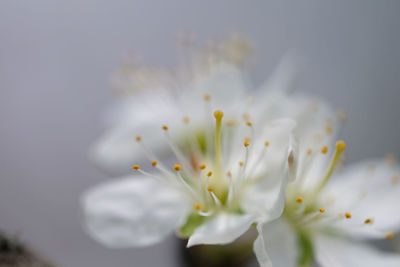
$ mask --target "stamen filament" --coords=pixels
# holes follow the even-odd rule
[[[218,110],[214,112],[214,116],[216,120],[215,140],[215,154],[216,168],[216,172],[218,176],[221,174],[221,166],[222,162],[221,155],[221,126],[222,122],[223,112],[219,110]]]
[[[327,183],[332,175],[335,168],[338,162],[339,158],[341,154],[345,149],[346,148],[346,144],[342,141],[338,141],[336,144],[336,150],[331,162],[326,173],[325,174],[321,182],[317,187],[315,191],[317,193],[321,191]]]

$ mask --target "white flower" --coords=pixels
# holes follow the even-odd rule
[[[399,169],[390,157],[385,161],[368,161],[347,168],[342,172],[334,172],[335,167],[340,163],[340,156],[345,147],[345,143],[341,141],[336,143],[336,147],[332,145],[334,135],[319,143],[315,141],[302,143],[299,152],[299,170],[297,180],[287,187],[286,203],[285,210],[281,218],[273,222],[257,226],[260,234],[253,247],[262,267],[270,266],[283,267],[310,266],[315,262],[324,267],[383,266],[388,267],[400,266],[400,255],[381,251],[365,241],[376,239],[391,239],[396,231],[400,231],[400,215],[397,204],[400,200]],[[332,131],[332,126],[324,130]],[[333,149],[333,153],[328,152]]]
[[[125,69],[118,74],[114,84],[126,97],[121,99],[110,111],[107,118],[110,127],[93,146],[90,152],[90,158],[101,168],[111,174],[116,175],[126,174],[133,162],[140,161],[144,156],[135,148],[136,144],[132,142],[137,135],[146,136],[150,149],[160,156],[169,156],[170,153],[159,131],[153,131],[165,123],[177,133],[171,137],[177,139],[189,134],[186,124],[190,122],[190,130],[210,128],[209,121],[204,119],[213,108],[218,108],[231,116],[228,120],[244,116],[256,123],[264,121],[286,117],[296,118],[304,107],[304,102],[311,101],[292,97],[288,98],[287,94],[297,70],[296,65],[289,59],[284,60],[276,72],[260,89],[255,91],[248,80],[245,70],[236,64],[231,64],[243,61],[249,50],[241,39],[234,39],[223,44],[223,50],[204,55],[191,62],[185,71],[179,70],[177,77],[163,71],[136,67]],[[248,114],[253,115],[250,119]]]
[[[116,247],[147,246],[158,242],[174,231],[178,231],[181,236],[189,238],[188,246],[200,244],[225,244],[231,242],[247,231],[252,224],[265,222],[275,219],[281,215],[284,205],[284,189],[287,182],[295,173],[296,147],[292,135],[295,125],[293,119],[268,120],[257,126],[249,121],[236,120],[232,122],[223,120],[224,113],[219,110],[214,111],[215,127],[209,126],[211,131],[196,128],[186,132],[201,133],[182,137],[187,139],[178,144],[172,139],[173,129],[165,125],[158,131],[163,132],[165,142],[175,156],[175,164],[162,163],[147,147],[146,136],[137,137],[137,149],[141,147],[141,151],[148,156],[152,166],[158,172],[146,172],[138,164],[132,167],[139,175],[112,181],[94,188],[83,196],[83,206],[88,232],[97,240],[107,246]],[[208,120],[211,121],[211,113]]]

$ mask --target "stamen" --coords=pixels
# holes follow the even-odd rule
[[[187,116],[183,117],[182,121],[183,119],[183,123],[188,124],[189,124],[190,120],[191,119]]]
[[[233,120],[228,120],[227,122],[226,120],[226,125],[230,127],[235,125],[235,121]]]
[[[324,213],[326,210],[323,208],[321,208],[319,209],[320,213]]]
[[[251,127],[252,126],[252,122],[251,121],[247,121],[246,124],[247,126]]]
[[[213,192],[214,189],[212,189],[214,188],[210,186],[206,189],[210,192]]]
[[[311,148],[308,148],[306,152],[308,154],[306,155],[311,155],[313,151],[312,150]]]
[[[389,240],[394,238],[394,233],[392,232],[388,232],[385,237],[387,237],[385,238]]]
[[[199,166],[200,170],[203,170],[207,167],[205,166],[207,165],[203,164]]]
[[[247,147],[251,144],[247,141],[243,141],[245,142],[243,143],[245,147]]]
[[[367,218],[364,222],[365,224],[369,224],[373,223],[373,219],[369,218]]]
[[[333,131],[332,127],[328,125],[328,126],[325,127],[325,132],[327,135],[331,135]]]
[[[199,203],[195,203],[194,208],[196,211],[200,211],[202,208],[201,204]]]
[[[135,170],[139,170],[140,168],[140,166],[138,165],[134,165],[131,167]]]
[[[153,162],[152,160],[152,165],[153,167],[157,166],[158,163],[155,159]]]
[[[396,157],[393,153],[388,153],[390,154],[385,155],[384,161],[387,166],[389,167],[393,167],[395,166],[397,162],[397,158]]]
[[[296,200],[297,203],[302,203],[303,202],[303,198],[301,197],[297,197]]]
[[[175,155],[179,162],[180,161],[185,167],[192,166],[188,161],[185,156],[184,156],[180,150],[173,142],[171,138],[168,133],[168,127],[164,125],[163,127],[163,129],[165,130],[165,135],[166,137],[167,143],[172,151]],[[166,131],[164,128],[164,126],[165,126],[167,130]]]
[[[204,94],[203,98],[205,102],[206,101],[207,102],[211,100],[211,95],[209,94]]]
[[[209,171],[207,174],[208,177],[212,176],[212,171]]]
[[[217,173],[220,173],[221,165],[221,126],[222,118],[224,115],[224,113],[222,111],[218,110],[214,112],[214,116],[216,120],[216,124],[215,141],[215,153],[216,165]]]
[[[163,125],[162,128],[165,132],[166,131],[168,130],[168,126],[167,125]]]
[[[346,219],[351,219],[352,217],[351,213],[347,212],[343,215],[345,215]]]
[[[271,144],[270,143],[269,141],[265,141],[264,145],[267,147]]]
[[[326,184],[329,180],[331,176],[332,175],[336,165],[337,165],[339,158],[341,154],[345,149],[346,148],[346,144],[342,141],[338,141],[336,144],[336,150],[331,162],[325,175],[321,181],[321,182],[316,188],[316,192],[320,192],[320,191]]]
[[[239,163],[239,166],[243,167],[242,166],[244,165],[243,161],[239,161],[238,165]]]
[[[174,167],[175,172],[176,171],[180,171],[182,167],[180,164],[175,164]]]
[[[217,206],[221,206],[221,202],[218,198],[213,191],[210,191],[210,193],[214,201]]]
[[[391,179],[391,184],[393,185],[397,185],[399,183],[400,179],[399,175],[395,174],[397,175],[393,175]]]
[[[141,136],[139,135],[136,136],[136,141],[139,142],[141,141]]]
[[[324,154],[326,154],[328,152],[328,148],[329,147],[325,146],[321,149],[321,153]]]

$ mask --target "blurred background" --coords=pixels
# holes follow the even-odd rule
[[[18,235],[60,266],[100,267],[105,266],[178,266],[179,260],[173,238],[154,247],[114,251],[104,248],[89,238],[82,229],[79,211],[79,197],[85,189],[108,178],[89,162],[87,156],[88,147],[102,133],[104,126],[101,122],[103,111],[113,102],[113,95],[109,87],[109,76],[119,65],[126,54],[137,51],[148,65],[175,66],[178,56],[176,37],[179,32],[192,31],[198,40],[220,39],[236,31],[245,33],[254,41],[256,60],[252,78],[257,85],[267,77],[287,50],[293,49],[307,58],[307,68],[302,74],[297,91],[315,94],[348,111],[349,119],[342,137],[348,144],[348,160],[352,162],[370,157],[382,157],[388,152],[400,153],[399,131],[400,127],[400,15],[400,2],[396,0],[375,1],[371,0],[303,1],[230,1],[135,1],[129,0],[43,1],[1,0],[0,5],[0,229]]]

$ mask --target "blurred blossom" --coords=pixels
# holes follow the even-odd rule
[[[134,87],[132,97],[116,112],[117,126],[97,144],[94,155],[98,162],[108,168],[120,168],[146,156],[156,172],[144,170],[137,164],[132,167],[139,175],[107,183],[96,187],[85,194],[83,201],[88,231],[95,239],[108,246],[115,247],[144,246],[159,242],[175,229],[180,236],[189,239],[188,246],[199,244],[225,244],[231,242],[248,230],[251,225],[264,223],[280,216],[283,210],[286,183],[295,176],[297,163],[297,147],[294,135],[309,136],[308,125],[313,125],[315,121],[335,120],[334,113],[325,106],[318,113],[314,109],[315,102],[303,97],[288,97],[289,90],[295,71],[293,62],[285,59],[274,75],[257,91],[250,90],[243,71],[238,64],[238,57],[231,62],[222,52],[214,53],[206,68],[193,73],[193,79],[179,90],[162,87],[139,93]],[[243,45],[229,47],[230,58],[235,49],[240,51]],[[161,161],[165,154],[169,162]],[[177,164],[170,164],[172,156]],[[301,123],[296,127],[295,119]]]
[[[159,68],[150,68],[135,64],[126,65],[112,76],[112,84],[115,91],[121,97],[108,114],[106,119],[109,123],[110,127],[93,146],[90,152],[90,157],[101,168],[112,174],[125,174],[133,162],[143,158],[141,152],[137,150],[134,141],[135,136],[139,134],[144,136],[148,141],[150,148],[157,154],[167,153],[165,144],[162,140],[159,132],[154,129],[165,123],[179,133],[172,138],[179,138],[187,133],[188,129],[193,131],[197,127],[205,127],[210,121],[205,119],[205,108],[217,107],[231,113],[236,116],[249,104],[248,98],[251,88],[244,71],[244,67],[247,56],[251,53],[251,46],[249,42],[238,34],[226,41],[200,48],[190,54],[190,63],[184,63],[172,72]],[[190,119],[192,128],[186,127],[181,121]],[[211,98],[206,107],[203,98]]]
[[[367,240],[385,239],[392,239],[394,235],[400,228],[400,214],[396,203],[400,202],[399,169],[393,156],[389,155],[385,160],[372,160],[356,164],[345,168],[341,171],[334,172],[342,163],[340,156],[346,147],[345,143],[340,141],[333,145],[335,124],[325,127],[325,133],[331,137],[322,142],[312,140],[302,139],[299,151],[298,173],[296,181],[287,186],[285,210],[281,218],[273,222],[257,226],[260,233],[254,247],[255,251],[262,266],[292,267],[301,266],[312,266],[313,262],[317,262],[321,267],[340,266],[346,267],[359,266],[400,266],[400,255],[381,251],[366,243]]]
[[[300,67],[291,56],[286,56],[268,80],[255,90],[248,80],[246,64],[252,52],[250,43],[243,36],[237,35],[221,43],[213,43],[191,55],[191,61],[172,72],[135,65],[125,66],[113,76],[114,88],[122,97],[109,114],[110,128],[91,149],[91,157],[98,166],[111,173],[125,173],[131,166],[137,174],[94,187],[83,196],[83,206],[89,234],[106,246],[115,247],[147,246],[162,241],[171,231],[188,240],[188,246],[200,244],[226,244],[232,242],[253,226],[257,228],[259,234],[254,244],[254,251],[261,266],[311,266],[315,261],[322,266],[400,266],[400,256],[379,251],[362,242],[366,239],[392,238],[400,225],[400,217],[394,205],[400,198],[398,169],[392,156],[383,162],[371,161],[338,171],[344,165],[343,154],[347,144],[336,139],[347,116],[342,112],[336,112],[324,102],[304,96],[292,94],[293,82]],[[182,40],[184,45],[193,46],[193,39]]]

